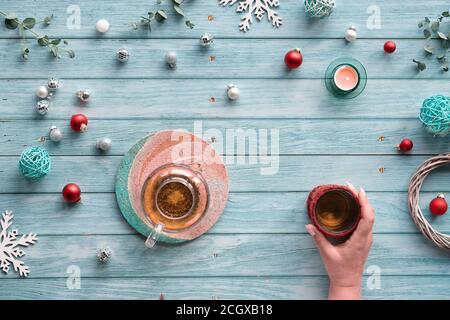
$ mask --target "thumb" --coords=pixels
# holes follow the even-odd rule
[[[316,245],[322,256],[331,254],[330,253],[334,248],[333,246],[326,238],[314,225],[310,224],[309,224],[305,226],[305,227],[307,231],[312,237],[313,238]]]

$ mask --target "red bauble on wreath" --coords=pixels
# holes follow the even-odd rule
[[[384,50],[385,52],[390,54],[391,53],[395,52],[396,48],[396,46],[395,42],[391,41],[386,41],[388,42],[385,42],[384,46]]]
[[[448,205],[443,194],[440,194],[430,202],[429,208],[432,214],[433,213],[435,215],[443,215],[447,212],[448,206]]]
[[[284,61],[286,65],[289,69],[295,69],[301,66],[303,59],[300,49],[296,48],[298,49],[294,49],[286,53],[284,60]]]
[[[73,130],[79,132],[85,132],[87,129],[88,122],[88,118],[85,115],[81,114],[76,114],[71,117],[70,125]]]
[[[450,153],[446,153],[435,156],[427,160],[419,167],[411,178],[408,190],[408,205],[411,217],[418,228],[423,234],[428,239],[441,248],[450,250],[450,234],[446,234],[437,230],[435,230],[423,213],[420,207],[420,191],[423,184],[428,175],[434,170],[450,164]],[[433,214],[440,215],[444,214],[447,210],[448,207],[443,195],[439,195],[429,203],[429,209]]]
[[[81,199],[81,190],[79,186],[78,185],[73,183],[68,183],[63,189],[62,194],[65,201],[71,203],[75,203],[80,201]]]

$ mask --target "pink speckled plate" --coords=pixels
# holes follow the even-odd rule
[[[159,168],[172,164],[185,166],[201,175],[209,190],[209,204],[206,211],[197,223],[188,228],[177,231],[162,231],[159,241],[170,243],[176,243],[194,239],[207,231],[216,223],[226,206],[229,190],[229,181],[226,168],[221,158],[208,143],[190,133],[183,131],[161,131],[142,139],[131,148],[125,156],[118,171],[116,182],[116,196],[121,212],[130,225],[143,235],[148,236],[153,229],[153,225],[147,218],[141,202],[142,191],[149,176]]]

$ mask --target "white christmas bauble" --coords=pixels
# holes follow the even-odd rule
[[[108,151],[111,147],[112,143],[111,139],[107,138],[101,138],[103,139],[98,139],[96,143],[96,148],[101,150],[104,151]]]
[[[165,56],[166,61],[171,68],[174,68],[176,66],[177,60],[177,56],[176,52],[172,51],[170,51],[166,53],[166,58]]]
[[[349,27],[345,34],[345,38],[348,42],[352,42],[356,40],[357,39],[357,35],[356,28],[354,26],[350,26],[352,27]]]
[[[38,101],[36,106],[37,110],[37,111],[40,115],[44,115],[48,113],[49,108],[49,104],[48,100],[44,100],[46,99]]]
[[[96,21],[96,30],[101,33],[104,33],[108,31],[110,26],[109,22],[107,20],[103,19]]]
[[[229,98],[229,99],[233,100],[237,100],[239,98],[240,94],[239,88],[238,88],[233,84],[229,84],[227,87],[227,94]]]
[[[50,129],[49,137],[51,141],[56,142],[62,141],[63,135],[60,129],[59,130],[56,126],[52,126]]]
[[[37,98],[38,97],[43,99],[47,98],[48,94],[49,94],[48,90],[46,86],[40,86],[36,91]]]

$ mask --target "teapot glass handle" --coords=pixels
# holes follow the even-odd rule
[[[161,224],[157,224],[154,229],[153,227],[150,233],[145,242],[146,247],[150,248],[154,248],[160,236],[163,229],[163,225]]]

